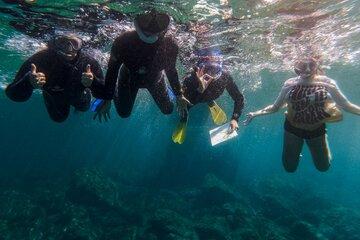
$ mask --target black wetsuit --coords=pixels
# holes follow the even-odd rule
[[[139,88],[147,88],[154,99],[157,105],[164,114],[170,114],[173,110],[173,104],[168,94],[163,72],[164,69],[172,89],[175,95],[181,95],[181,86],[178,78],[178,74],[176,68],[176,62],[178,51],[178,47],[172,38],[168,37],[160,38],[157,42],[150,44],[143,42],[135,31],[130,31],[124,33],[116,39],[113,44],[105,82],[106,92],[102,98],[107,100],[114,99],[114,104],[119,115],[124,118],[130,116]],[[119,78],[118,77],[120,66],[121,68]]]
[[[186,77],[183,82],[183,86],[184,96],[194,105],[201,103],[207,103],[211,105],[213,101],[220,97],[226,89],[234,101],[234,108],[233,112],[232,119],[237,121],[241,114],[244,104],[244,98],[242,94],[239,90],[232,77],[228,72],[224,72],[219,79],[212,81],[203,93],[201,93],[197,90],[199,86],[199,82],[197,79],[196,73],[193,72]],[[184,116],[180,121],[187,121],[187,116]]]
[[[70,105],[74,106],[77,111],[87,111],[90,106],[91,96],[90,89],[95,97],[99,97],[104,90],[104,80],[103,73],[100,66],[96,60],[89,56],[80,52],[74,61],[68,62],[63,61],[54,51],[47,49],[35,54],[28,59],[21,67],[16,76],[14,81],[6,89],[6,95],[12,100],[18,102],[24,102],[30,98],[34,89],[29,80],[30,72],[32,63],[36,65],[37,71],[45,74],[46,78],[46,83],[43,87],[43,95],[46,107],[49,114],[52,119],[57,122],[62,122],[68,117],[70,109]],[[94,75],[94,80],[89,90],[83,86],[81,82],[82,74],[85,72],[87,64],[91,64],[91,70]]]

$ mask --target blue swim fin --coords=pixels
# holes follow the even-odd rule
[[[171,102],[175,103],[176,101],[176,97],[172,90],[168,85],[167,87],[167,91],[170,98]]]
[[[96,111],[100,108],[98,107],[101,107],[104,102],[104,100],[102,99],[96,99],[92,101],[91,106],[90,108],[92,112],[98,112]]]

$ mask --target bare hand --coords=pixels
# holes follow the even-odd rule
[[[179,114],[181,117],[185,117],[188,111],[188,106],[193,106],[193,104],[187,99],[182,95],[180,95],[179,97],[178,95],[176,102],[177,100],[177,110]]]
[[[208,86],[214,78],[213,77],[209,75],[204,73],[205,66],[201,68],[197,68],[196,73],[196,75],[198,79],[200,84],[199,85],[199,90],[201,93],[205,91]]]
[[[233,133],[233,132],[238,130],[239,128],[238,122],[237,121],[233,119],[234,120],[231,120],[230,124],[230,128],[228,133],[230,134]]]
[[[110,117],[111,100],[104,100],[103,104],[98,108],[96,113],[93,118],[95,121],[97,117],[98,118],[100,123],[102,122],[102,117],[107,122]]]
[[[256,115],[252,112],[251,112],[246,115],[247,117],[245,121],[243,121],[243,124],[246,126],[250,123],[255,116]]]
[[[94,79],[94,74],[92,73],[90,64],[89,64],[86,66],[86,70],[83,74],[82,72],[82,77],[81,82],[85,87],[89,87],[91,86]]]
[[[36,89],[42,89],[46,82],[46,78],[45,74],[41,72],[37,72],[37,68],[35,64],[31,64],[30,78],[30,82],[32,86]]]

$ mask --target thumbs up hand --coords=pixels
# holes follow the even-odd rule
[[[94,79],[94,74],[92,73],[90,64],[88,64],[85,71],[82,75],[81,83],[86,87],[90,87],[91,86]]]
[[[35,64],[31,64],[30,78],[30,82],[33,87],[37,89],[42,89],[42,88],[46,82],[46,78],[45,74],[41,72],[37,72],[37,68]]]

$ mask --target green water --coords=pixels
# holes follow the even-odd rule
[[[248,127],[240,126],[239,138],[211,148],[208,131],[214,127],[205,105],[192,108],[186,142],[181,146],[171,143],[171,134],[177,122],[177,115],[163,116],[147,92],[141,90],[130,119],[120,119],[112,107],[110,123],[99,123],[92,120],[92,113],[72,113],[66,122],[58,124],[49,120],[41,95],[38,91],[28,102],[12,103],[1,90],[0,97],[0,201],[0,239],[236,239],[360,239],[360,208],[359,117],[345,113],[343,122],[328,125],[328,135],[333,158],[331,169],[325,173],[318,172],[312,164],[309,151],[305,148],[297,173],[288,174],[282,169],[281,160],[283,126],[284,116],[280,113],[257,119]],[[94,22],[84,19],[83,7],[87,11],[96,7],[87,8],[91,2],[104,5],[105,1],[52,1],[38,0],[36,5],[23,9],[17,4],[0,3],[0,9],[10,10],[18,16],[0,10],[0,85],[2,89],[9,83],[24,60],[40,48],[50,34],[34,35],[16,30],[10,22],[24,22],[29,26],[37,28],[51,26],[57,31],[76,32],[87,39],[104,39],[100,46],[92,46],[89,40],[85,45],[101,62],[105,70],[110,46],[114,37],[131,27],[131,18],[149,5],[167,12],[173,17],[170,33],[175,36],[181,48],[178,66],[181,78],[191,64],[190,55],[193,49],[208,44],[219,46],[224,53],[225,62],[245,96],[245,113],[273,103],[285,79],[294,76],[291,67],[293,59],[310,49],[322,55],[327,75],[336,80],[348,98],[355,103],[360,104],[359,61],[360,18],[358,1],[238,1],[112,1],[105,6],[125,14],[121,21],[105,18]],[[231,98],[226,93],[217,101],[229,115],[232,110]],[[96,27],[96,32],[62,22],[84,21]],[[50,20],[46,17],[49,13],[58,15]],[[135,214],[126,215],[122,212],[123,208]],[[134,221],[134,215],[138,216],[143,221]]]

